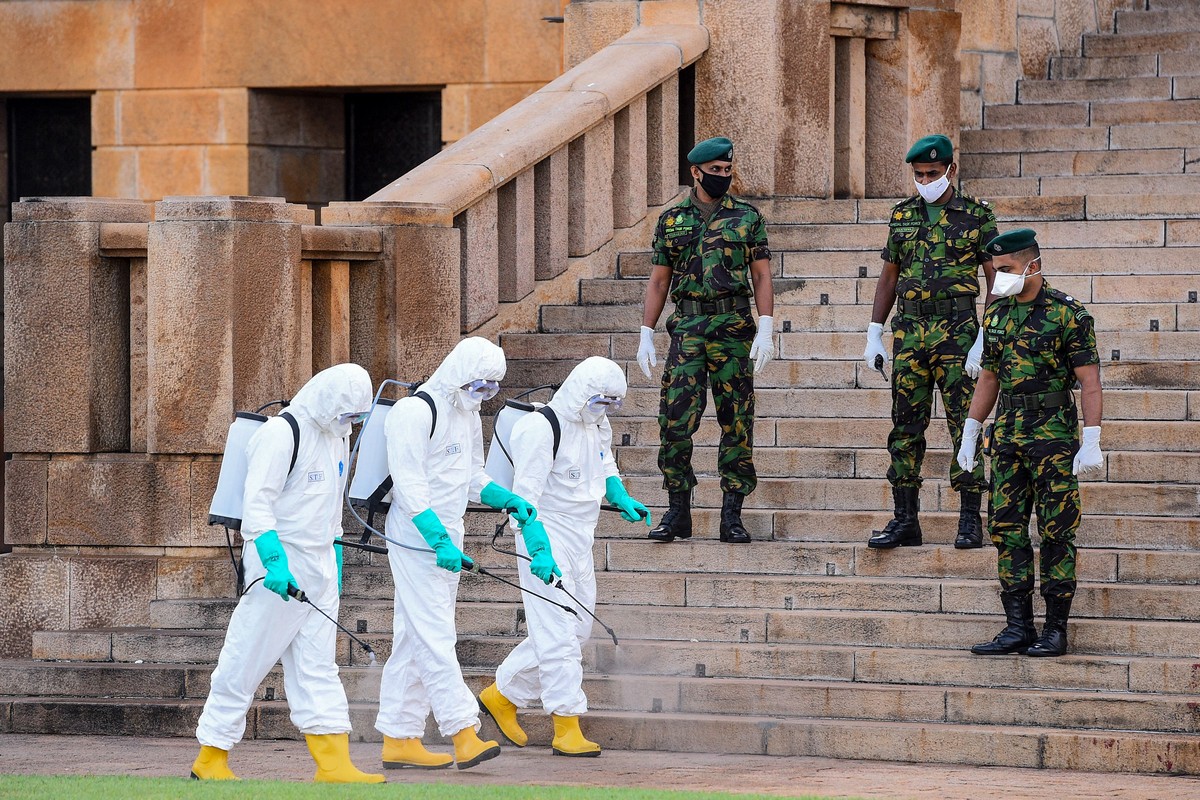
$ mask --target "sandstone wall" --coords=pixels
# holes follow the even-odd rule
[[[960,110],[963,127],[980,128],[983,105],[1015,103],[1016,84],[1019,79],[1046,79],[1051,57],[1079,55],[1084,33],[1113,32],[1115,10],[1140,7],[1140,0],[958,0],[958,8],[962,15],[961,78]]]
[[[0,92],[93,92],[93,190],[96,195],[158,199],[168,195],[281,195],[300,202],[322,202],[343,197],[341,90],[443,87],[443,141],[453,142],[558,75],[562,68],[562,26],[541,19],[561,13],[564,0],[375,0],[366,3],[339,0],[61,0],[0,4]],[[273,123],[290,112],[286,126]]]

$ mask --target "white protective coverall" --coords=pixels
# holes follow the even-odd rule
[[[599,394],[624,398],[628,387],[621,367],[604,357],[590,357],[575,367],[548,404],[560,422],[561,436],[557,457],[553,457],[553,432],[549,421],[540,413],[529,413],[514,424],[509,449],[514,461],[514,492],[536,506],[550,541],[553,557],[562,571],[562,584],[588,611],[595,610],[596,588],[593,557],[594,534],[608,477],[620,475],[612,451],[612,431],[606,414],[588,417],[587,400]],[[523,593],[528,635],[497,668],[496,683],[501,694],[520,708],[530,706],[540,698],[544,711],[561,716],[576,716],[587,712],[587,700],[582,688],[581,644],[589,638],[593,619],[581,610],[577,618]],[[571,604],[566,595],[532,575],[527,560],[518,560],[520,584],[526,589],[560,603]],[[527,554],[522,537],[517,536],[519,553]]]
[[[464,535],[463,517],[469,500],[479,502],[481,490],[492,481],[484,471],[484,449],[478,401],[472,401],[460,388],[475,379],[501,381],[507,369],[502,349],[484,338],[473,337],[460,341],[420,390],[432,397],[437,409],[436,425],[431,438],[432,413],[423,398],[403,398],[390,410],[385,423],[389,470],[394,482],[386,526],[387,533],[407,545],[429,549],[411,518],[430,508],[436,513],[456,547],[462,548]],[[434,554],[390,546],[388,552],[395,588],[392,652],[383,670],[376,730],[395,739],[421,738],[431,709],[442,735],[450,736],[470,726],[479,731],[479,712],[475,697],[465,684],[456,654],[455,604],[460,575],[438,567]]]
[[[288,473],[295,442],[288,421],[278,417],[266,421],[247,443],[248,470],[245,487],[242,530],[245,577],[247,585],[266,574],[252,541],[263,532],[276,530],[297,584],[318,607],[336,619],[339,608],[337,564],[332,540],[342,533],[342,494],[347,476],[349,424],[337,421],[340,414],[367,411],[372,404],[370,375],[358,364],[340,364],[320,372],[303,386],[286,410],[299,424],[300,440],[294,468]],[[347,701],[335,659],[336,627],[311,606],[293,599],[286,601],[257,582],[241,598],[231,619],[196,733],[200,744],[228,750],[244,736],[246,715],[258,686],[277,661],[282,661],[286,695],[292,723],[304,734],[337,734],[351,731]]]

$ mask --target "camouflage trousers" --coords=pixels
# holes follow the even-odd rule
[[[1079,445],[1074,436],[1023,437],[997,442],[992,455],[992,487],[989,502],[988,525],[989,535],[998,552],[998,574],[1003,592],[1030,594],[1034,586],[1034,555],[1028,527],[1032,510],[1036,510],[1040,540],[1041,594],[1045,597],[1072,598],[1076,585],[1076,532],[1082,515],[1078,480],[1072,473],[1073,459]]]
[[[661,437],[658,463],[664,477],[664,488],[671,492],[690,491],[697,483],[691,462],[693,450],[692,438],[699,426],[707,401],[707,389],[711,388],[721,432],[717,464],[723,491],[748,494],[755,489],[757,481],[753,460],[754,387],[749,352],[756,327],[748,311],[708,316],[685,316],[673,313],[666,326],[672,340],[664,365],[661,389],[659,417]]]
[[[965,372],[966,356],[977,336],[978,324],[973,311],[964,311],[953,317],[914,317],[898,313],[892,318],[893,341],[893,364],[891,380],[893,428],[887,441],[891,461],[887,478],[893,486],[920,487],[922,481],[920,473],[927,445],[925,435],[931,419],[935,385],[941,393],[952,443],[950,474],[951,487],[956,491],[983,492],[986,485],[982,463],[978,464],[972,473],[964,473],[953,456],[961,444],[963,424],[968,412],[975,383]]]

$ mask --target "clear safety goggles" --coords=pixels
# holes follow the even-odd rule
[[[366,421],[370,413],[369,411],[364,411],[360,412],[349,412],[341,414],[337,418],[339,423],[346,424],[358,424]]]
[[[483,401],[489,400],[496,396],[499,390],[499,382],[494,380],[476,379],[461,387],[472,399]]]
[[[599,394],[590,398],[587,403],[587,407],[590,412],[594,413],[618,411],[622,405],[622,398],[615,396],[611,396]]]

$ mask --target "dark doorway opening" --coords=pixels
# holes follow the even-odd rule
[[[25,196],[90,196],[92,189],[91,102],[89,97],[77,98],[8,98],[7,103],[9,181],[8,196],[11,203]]]
[[[695,63],[679,71],[679,101],[678,124],[679,141],[678,145],[680,186],[690,187],[694,182],[690,172],[690,165],[687,159],[687,155],[695,145]]]
[[[440,151],[441,147],[441,91],[346,94],[346,199],[359,202]]]

